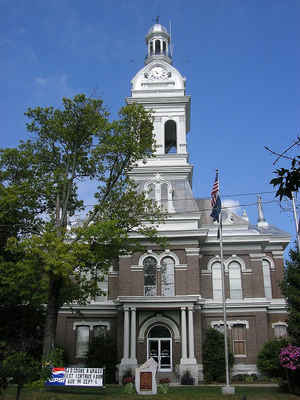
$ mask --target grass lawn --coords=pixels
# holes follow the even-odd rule
[[[161,394],[154,396],[144,396],[135,394],[129,395],[123,393],[123,387],[115,385],[110,385],[103,389],[94,389],[68,388],[68,390],[61,388],[53,390],[35,390],[23,389],[21,396],[21,400],[95,400],[140,399],[150,400],[154,399],[159,400],[218,400],[222,398],[234,400],[250,400],[254,399],[259,400],[299,400],[299,396],[292,395],[279,392],[277,388],[260,387],[237,387],[235,396],[221,396],[221,387],[170,387],[168,394]],[[4,400],[15,400],[16,387],[11,387],[5,392]]]

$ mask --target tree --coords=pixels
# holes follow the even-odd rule
[[[96,368],[101,367],[105,368],[105,383],[115,383],[115,367],[118,362],[117,355],[117,350],[114,338],[110,332],[106,333],[99,336],[94,337],[90,344],[89,349],[87,355],[87,366],[91,368]]]
[[[257,362],[257,366],[260,372],[264,375],[270,377],[284,377],[285,375],[284,371],[280,364],[280,357],[279,359],[280,352],[283,347],[287,346],[288,342],[286,338],[280,339],[273,339],[266,342],[263,346],[261,350],[258,355]]]
[[[33,135],[32,139],[22,143],[15,149],[5,149],[0,151],[0,183],[7,197],[11,191],[17,199],[24,198],[24,203],[20,203],[20,215],[25,218],[28,212],[26,223],[7,242],[6,251],[14,257],[8,279],[3,272],[0,277],[0,286],[6,278],[13,291],[15,278],[28,280],[32,279],[32,283],[24,294],[33,301],[37,291],[47,304],[43,351],[45,358],[54,344],[58,311],[62,304],[73,301],[84,302],[99,293],[98,283],[120,254],[141,248],[137,235],[159,241],[156,235],[155,224],[161,220],[160,212],[150,200],[146,200],[144,193],[138,193],[136,186],[128,174],[138,161],[152,156],[154,146],[152,117],[150,113],[144,110],[142,106],[135,104],[123,107],[119,114],[119,120],[111,121],[100,100],[88,98],[84,95],[78,95],[71,99],[63,98],[63,109],[55,109],[51,107],[30,109],[25,114],[30,120],[26,127]],[[92,180],[96,181],[95,204],[86,213],[86,207],[80,197],[79,185]],[[83,221],[70,228],[72,219],[84,213]],[[129,235],[135,231],[136,240]]]
[[[203,368],[204,378],[207,382],[216,381],[225,381],[225,355],[224,334],[213,328],[209,328],[206,332],[205,340],[203,344]],[[232,353],[228,350],[228,360],[229,368],[232,368],[234,362],[234,358]]]
[[[35,380],[41,379],[46,380],[50,375],[52,369],[42,367],[41,363],[25,352],[13,352],[3,361],[0,372],[0,377],[5,379],[12,378],[17,387],[16,400],[19,400],[20,398],[21,391],[25,384],[31,383]]]
[[[284,278],[281,284],[281,289],[283,294],[286,298],[288,306],[289,313],[288,318],[288,332],[293,344],[300,346],[300,256],[298,251],[291,249],[289,253],[290,259],[286,263],[286,267],[284,273]]]
[[[290,157],[286,155],[292,149],[299,145],[300,141],[300,137],[296,137],[298,138],[286,149],[281,153],[279,154],[271,150],[267,147],[264,147],[273,154],[277,155],[277,157],[273,164],[276,164],[278,160],[283,158],[288,159],[291,163],[289,168],[280,167],[273,172],[278,176],[270,181],[273,186],[277,188],[276,197],[279,197],[281,201],[283,197],[287,197],[292,200],[292,193],[297,192],[300,186],[300,156]]]

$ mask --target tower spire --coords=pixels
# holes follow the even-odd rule
[[[257,199],[258,215],[258,219],[257,226],[260,227],[265,228],[269,226],[268,222],[265,220],[263,211],[262,202],[262,198],[259,194],[257,197]]]

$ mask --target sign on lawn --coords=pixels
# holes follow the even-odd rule
[[[98,387],[103,387],[103,380],[104,368],[52,368],[52,376],[46,381],[46,385],[55,386],[75,386]]]

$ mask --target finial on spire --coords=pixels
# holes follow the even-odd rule
[[[265,228],[269,226],[268,222],[265,220],[263,211],[262,202],[262,197],[259,195],[258,194],[257,199],[258,215],[258,219],[257,226]]]
[[[159,16],[156,16],[155,22],[157,23],[155,24],[159,24]]]

